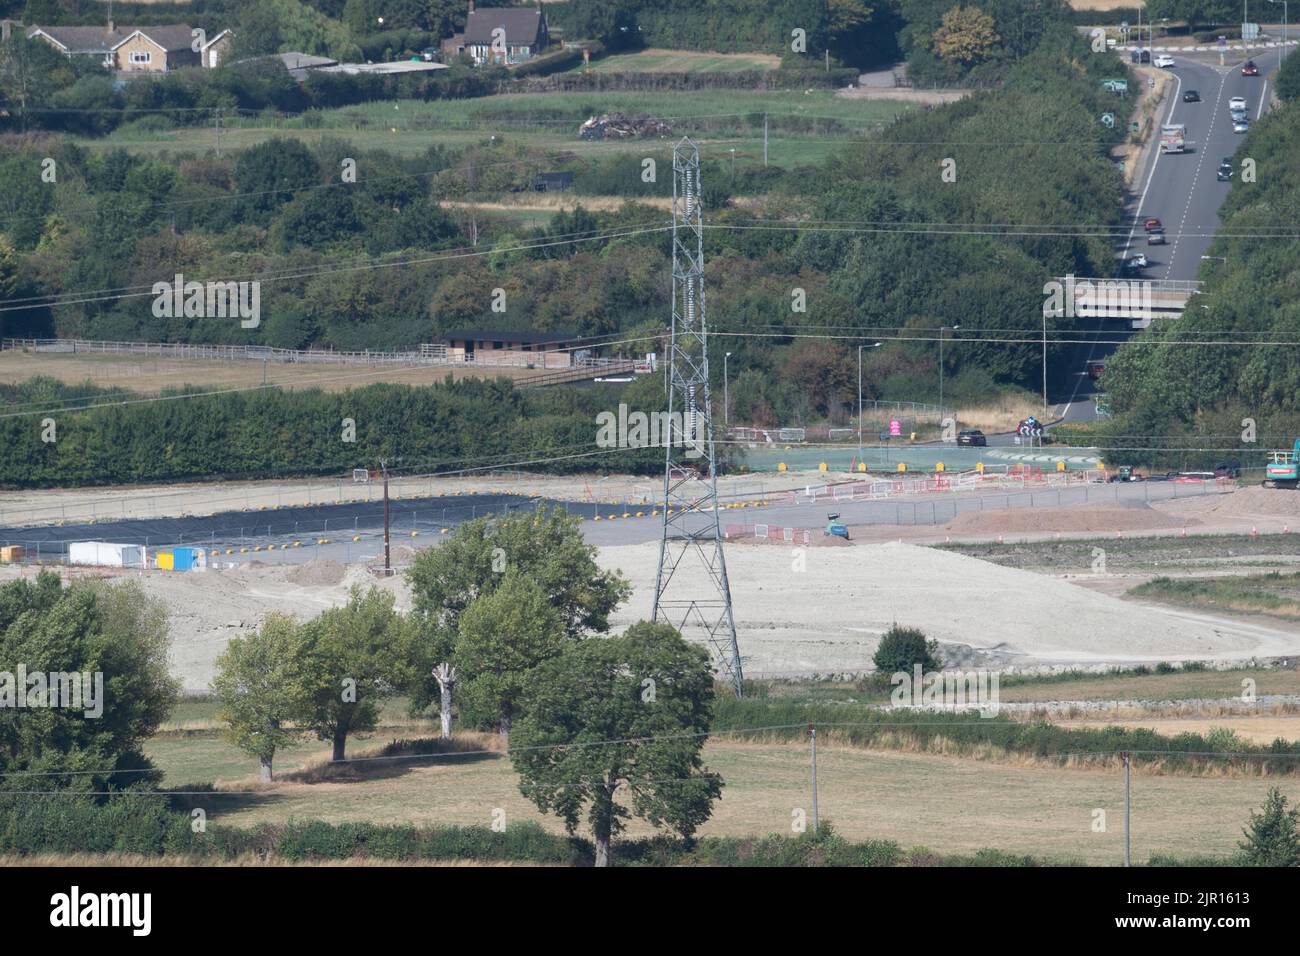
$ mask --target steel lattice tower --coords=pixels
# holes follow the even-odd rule
[[[674,148],[672,323],[668,357],[668,421],[661,549],[652,620],[670,623],[689,637],[702,631],[714,653],[718,670],[732,682],[737,696],[741,695],[742,671],[718,514],[715,453],[709,387],[705,302],[700,160],[698,147],[687,137]]]

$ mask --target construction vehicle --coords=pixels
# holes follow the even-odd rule
[[[847,526],[839,523],[840,513],[832,513],[828,515],[828,523],[824,531],[824,536],[837,536],[849,541],[849,534]]]
[[[1160,145],[1162,153],[1182,153],[1186,151],[1185,130],[1185,124],[1169,124],[1161,126],[1161,136]]]
[[[1297,439],[1291,452],[1275,452],[1270,455],[1270,460],[1266,465],[1265,478],[1262,483],[1263,487],[1276,488],[1288,488],[1293,489],[1300,485],[1300,439]]]

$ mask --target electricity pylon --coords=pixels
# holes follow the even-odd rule
[[[700,162],[698,147],[687,137],[673,151],[672,322],[668,356],[668,421],[661,547],[653,619],[674,625],[687,637],[702,634],[714,653],[717,669],[731,681],[738,698],[742,689],[742,671],[718,513],[715,451],[709,388],[705,301]]]

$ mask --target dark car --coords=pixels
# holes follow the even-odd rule
[[[1201,98],[1198,91],[1194,90],[1187,90],[1183,96],[1183,101],[1189,103],[1200,102]]]
[[[1151,54],[1149,49],[1143,49],[1139,51],[1136,50],[1131,52],[1131,62],[1136,63],[1151,63]]]
[[[1233,174],[1233,166],[1230,158],[1226,158],[1217,166],[1216,176],[1219,181],[1226,181],[1230,180]]]
[[[1147,233],[1147,245],[1159,245],[1166,244],[1165,234],[1163,229],[1157,229]]]
[[[981,430],[975,429],[960,431],[957,436],[957,444],[971,446],[987,446],[987,438]]]
[[[1241,67],[1241,76],[1259,76],[1259,70],[1254,61],[1248,61]]]
[[[1214,473],[1215,477],[1236,479],[1241,477],[1241,464],[1239,460],[1232,459],[1215,466]]]

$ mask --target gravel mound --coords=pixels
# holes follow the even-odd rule
[[[294,566],[286,575],[287,580],[294,584],[306,586],[333,586],[342,582],[345,575],[345,569],[343,565],[333,560],[314,560],[300,565]]]

